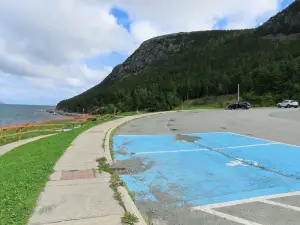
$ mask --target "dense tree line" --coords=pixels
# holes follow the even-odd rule
[[[91,112],[101,107],[108,110],[116,107],[123,111],[140,110],[168,110],[181,104],[183,100],[199,98],[206,96],[213,96],[232,94],[237,93],[237,84],[240,84],[244,98],[259,105],[271,104],[284,98],[300,99],[300,40],[289,41],[285,40],[272,40],[263,38],[255,29],[240,31],[216,31],[194,32],[189,35],[189,43],[192,39],[193,46],[173,55],[169,55],[167,60],[158,61],[134,74],[130,74],[118,79],[112,75],[108,76],[103,82],[86,92],[71,99],[60,102],[57,107],[65,110],[82,112],[82,108],[87,112]]]

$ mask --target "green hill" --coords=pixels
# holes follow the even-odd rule
[[[297,32],[300,31],[300,2],[296,1],[287,8],[256,29],[225,31],[205,31],[173,34],[154,38],[145,42],[122,64],[117,66],[107,78],[98,85],[83,93],[70,99],[61,101],[56,108],[68,111],[86,111],[90,112],[100,107],[105,107],[109,109],[115,106],[124,111],[138,110],[167,110],[179,105],[186,99],[194,99],[209,96],[227,95],[236,93],[237,85],[239,83],[245,99],[261,104],[265,101],[269,103],[286,98],[300,99],[300,40]]]

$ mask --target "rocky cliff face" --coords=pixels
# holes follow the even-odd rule
[[[264,35],[270,38],[272,37],[276,39],[298,39],[298,35],[296,34],[300,33],[300,0],[297,0],[293,3],[287,8],[275,16],[271,18],[265,23],[257,29],[257,33],[260,35]]]
[[[116,66],[104,82],[111,82],[120,81],[129,76],[133,76],[142,70],[146,69],[155,63],[167,60],[171,56],[187,50],[192,47],[195,42],[202,42],[198,38],[199,32],[192,32],[188,33],[180,33],[161,36],[150,39],[141,44],[141,46],[122,64]],[[300,0],[297,0],[284,10],[271,18],[265,23],[255,30],[256,33],[266,39],[279,40],[296,40],[300,39]],[[205,36],[204,32],[200,35]],[[237,36],[240,33],[236,33]]]
[[[146,68],[154,63],[165,60],[167,60],[170,55],[176,54],[191,47],[195,40],[190,40],[189,36],[192,33],[178,33],[174,34],[156,37],[143,42],[139,48],[122,64],[115,67],[110,75],[110,79],[116,79],[121,80],[127,77],[127,75],[133,75],[141,70]]]

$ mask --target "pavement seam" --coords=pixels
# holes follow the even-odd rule
[[[100,216],[84,217],[76,219],[64,220],[63,220],[52,222],[39,223],[40,225],[45,224],[56,224],[64,222],[76,221],[85,220],[100,218],[102,218],[114,216],[119,216],[119,214],[109,214],[111,215]]]
[[[101,181],[103,182],[91,183],[83,183],[69,184],[61,184],[61,185],[59,184],[55,185],[54,183],[53,185],[51,184],[46,186],[50,187],[65,186],[73,186],[88,185],[98,185],[100,183],[111,183],[108,181]]]

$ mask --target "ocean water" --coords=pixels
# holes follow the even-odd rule
[[[52,109],[56,107],[54,106],[44,106],[20,105],[16,105],[0,104],[0,126],[11,124],[16,124],[30,122],[36,122],[44,120],[49,120],[53,119],[60,118],[63,116],[57,115],[53,115],[49,113],[45,112],[40,112],[37,110],[44,109]]]

